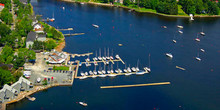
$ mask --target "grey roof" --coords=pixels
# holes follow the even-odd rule
[[[36,39],[36,32],[30,31],[27,36],[27,38],[26,42],[30,41],[34,42]]]
[[[38,38],[46,38],[46,34],[38,34]]]

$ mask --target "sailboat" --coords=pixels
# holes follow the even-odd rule
[[[113,70],[113,68],[111,72],[109,69],[110,74],[109,72],[108,76],[113,77],[115,77],[117,75],[112,72]],[[112,66],[112,65],[111,64],[111,66]]]
[[[111,58],[109,59],[114,60],[113,55],[113,48],[112,50],[112,56],[109,57]]]
[[[195,40],[198,42],[200,42],[200,38],[199,40],[198,35],[197,33],[197,38]]]
[[[127,73],[128,72],[126,68],[126,63],[125,66],[124,72]]]
[[[88,58],[85,60],[88,62],[90,62],[89,56],[88,54]]]
[[[175,34],[173,39],[173,41],[172,39],[173,43],[174,43],[178,42],[174,39],[175,38]]]
[[[198,51],[196,59],[197,61],[201,61],[201,58],[199,58],[199,53]]]
[[[149,68],[147,67],[144,68],[146,71],[151,72],[150,65],[150,53],[149,55]]]
[[[139,70],[138,65],[139,61],[139,58],[137,62],[136,72],[140,71]]]
[[[99,55],[98,60],[102,61],[100,60],[102,60],[101,53],[101,49],[99,47]]]
[[[51,22],[55,21],[54,15],[54,11],[53,14],[53,18],[50,19]]]
[[[109,47],[108,49],[108,53],[106,59],[109,60],[110,60],[109,51]]]
[[[107,73],[110,74],[111,72],[109,66],[108,67]]]
[[[205,33],[203,31],[203,26],[202,28],[202,32],[199,33],[203,36],[205,36]]]
[[[105,62],[106,60],[106,50],[104,48],[104,56],[102,58]]]
[[[95,65],[95,69],[94,69],[92,78],[96,78],[97,76],[96,77],[97,73],[96,71],[96,67]]]
[[[117,69],[115,71],[116,73],[120,72],[118,70],[118,61],[117,64]]]
[[[99,26],[95,24],[92,24],[93,27],[98,28],[99,28]]]
[[[106,77],[106,76],[105,72],[106,74],[105,68],[105,64],[104,66],[104,70],[100,71],[102,72],[101,76],[100,74],[99,77]]]
[[[183,29],[183,26],[179,25],[177,25],[178,28]]]
[[[96,53],[96,57],[94,57],[94,60],[98,61],[96,60],[98,60],[97,55],[97,50]]]
[[[111,68],[110,72],[113,73],[114,73],[113,67],[113,63],[111,66]]]
[[[173,55],[170,53],[166,53],[165,55],[170,58],[173,58]]]
[[[199,49],[203,52],[205,52],[205,50],[203,49]]]

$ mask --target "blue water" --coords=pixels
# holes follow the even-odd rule
[[[37,110],[41,109],[45,110],[56,109],[72,109],[79,110],[83,109],[94,110],[121,110],[125,109],[130,110],[192,110],[219,110],[220,94],[220,39],[220,19],[216,18],[197,18],[192,22],[185,18],[168,18],[150,14],[143,14],[134,12],[130,12],[124,9],[113,7],[105,7],[93,5],[82,5],[75,3],[68,3],[52,0],[39,0],[37,1],[32,1],[35,13],[43,15],[43,18],[55,16],[56,22],[48,23],[57,28],[65,28],[72,27],[75,29],[70,33],[85,33],[85,35],[69,37],[66,38],[66,46],[63,50],[70,53],[80,53],[95,52],[101,49],[103,56],[104,52],[104,48],[109,48],[114,50],[114,55],[118,53],[128,66],[136,66],[139,59],[139,67],[142,68],[149,65],[149,61],[148,57],[150,53],[150,60],[152,72],[141,76],[118,76],[114,78],[101,78],[80,80],[76,78],[72,87],[55,87],[42,92],[37,93],[33,95],[37,99],[33,103],[25,99],[20,102],[8,106],[8,109],[27,110]],[[117,85],[138,84],[156,82],[163,82],[170,81],[172,85],[153,86],[128,88],[106,89],[100,89],[100,86]],[[205,38],[200,36],[201,43],[194,40],[198,32],[202,31],[202,27],[206,34]],[[179,34],[176,25],[183,25],[184,27],[182,36]],[[88,107],[83,107],[77,104],[80,100],[88,103]],[[174,57],[172,60],[163,55],[167,52],[171,52]],[[92,67],[88,68],[82,67],[79,71],[84,72],[94,68]],[[186,68],[186,72],[175,68],[175,65]],[[202,61],[199,62],[194,59],[198,53]],[[100,28],[94,28],[91,24],[98,24]],[[197,50],[202,48],[207,52],[203,53]],[[165,24],[168,28],[166,30],[160,27]],[[118,63],[119,67],[123,69],[125,65]],[[172,43],[172,39],[176,39],[177,43]],[[121,47],[117,44],[124,44]],[[113,65],[115,69],[117,64]],[[61,9],[65,6],[65,10]]]

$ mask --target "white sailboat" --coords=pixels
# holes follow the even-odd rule
[[[183,31],[179,30],[178,32],[181,34],[183,34]]]
[[[94,57],[94,60],[98,61],[96,60],[98,60],[97,55],[97,50],[96,53],[96,57]]]
[[[197,36],[195,40],[198,42],[200,42],[200,39],[198,37],[198,33]]]
[[[124,72],[127,73],[128,72],[126,68],[126,64],[125,62],[125,67]]]
[[[203,49],[199,49],[203,52],[205,52],[205,50]]]
[[[203,36],[205,36],[205,33],[203,32],[203,28],[202,26],[202,31],[199,33]]]
[[[54,15],[54,11],[53,14],[53,16],[50,20],[51,22],[55,21]]]
[[[199,51],[197,54],[197,57],[195,57],[197,61],[201,61],[201,58],[199,56]]]
[[[183,29],[183,26],[179,25],[177,25],[178,28]]]
[[[174,43],[178,42],[175,40],[175,35],[174,33],[174,37],[172,41],[174,42],[172,43]]]
[[[114,60],[113,55],[113,48],[112,50],[112,56],[109,57],[111,58],[109,59]]]
[[[115,59],[120,59],[119,55],[114,56],[117,58]]]
[[[106,59],[109,60],[110,60],[109,51],[109,47],[108,49],[108,53]]]
[[[146,73],[144,71],[140,71],[135,73],[137,74],[135,75],[142,75]]]
[[[100,60],[102,60],[101,53],[101,49],[99,47],[99,55],[98,60],[102,61]]]
[[[93,27],[98,28],[99,28],[99,25],[93,24],[92,25]]]
[[[151,72],[150,65],[150,53],[149,56],[149,68],[147,67],[143,68],[149,72]]]
[[[170,53],[166,53],[165,55],[170,58],[173,58],[173,55]]]
[[[139,58],[137,62],[136,72],[140,71],[138,66],[139,60]]]

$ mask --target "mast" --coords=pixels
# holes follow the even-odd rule
[[[97,50],[96,52],[96,58],[97,56]]]
[[[108,58],[109,56],[109,47],[108,49]]]
[[[150,67],[150,53],[149,55],[149,69]]]
[[[99,57],[101,57],[101,49],[99,47]]]

